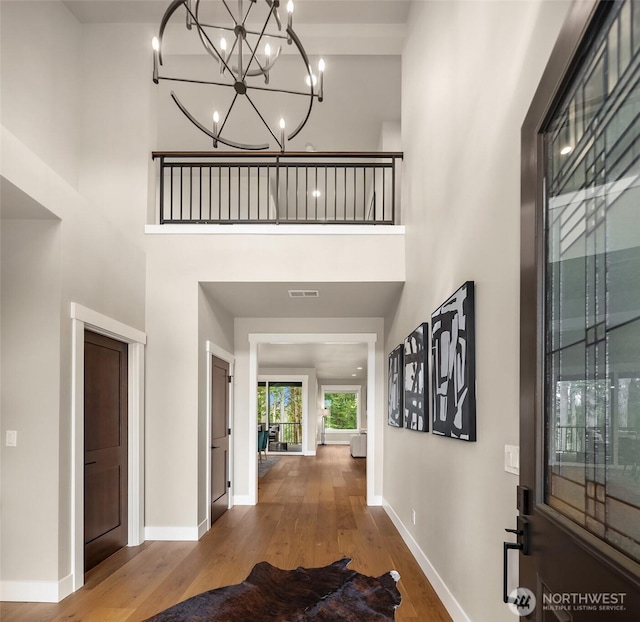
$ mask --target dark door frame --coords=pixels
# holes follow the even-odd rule
[[[229,498],[229,508],[233,507],[233,477],[234,451],[233,447],[234,437],[234,378],[235,356],[207,339],[205,344],[206,358],[206,433],[200,443],[206,456],[206,476],[205,480],[206,492],[206,520],[198,525],[198,539],[211,528],[211,459],[209,447],[212,423],[211,419],[212,391],[211,375],[212,371],[212,360],[214,356],[228,363],[231,380],[229,386],[229,426],[232,431],[229,435],[228,472],[232,485],[228,492]]]
[[[607,9],[605,0],[576,0],[570,9],[522,127],[521,192],[520,351],[520,485],[535,490],[535,498],[529,500],[529,513],[542,515],[561,530],[580,548],[631,583],[640,586],[640,566],[614,548],[544,504],[544,476],[540,468],[536,469],[536,456],[544,455],[544,378],[542,373],[544,358],[545,253],[543,180],[544,176],[543,144],[542,131],[554,111],[553,107],[562,93],[561,89],[576,69],[582,57],[583,44],[600,24]],[[535,569],[526,556],[520,555],[520,585],[535,585]]]
[[[71,351],[71,444],[70,448],[71,472],[70,543],[71,572],[61,588],[60,599],[84,586],[84,364],[84,328],[128,344],[129,355],[128,378],[129,393],[128,400],[129,419],[128,448],[129,469],[128,474],[129,501],[128,506],[129,546],[141,544],[145,540],[144,509],[144,371],[146,336],[144,332],[76,303],[71,303],[70,310],[72,346]]]

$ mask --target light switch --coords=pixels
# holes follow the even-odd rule
[[[13,430],[7,430],[6,433],[6,446],[16,447],[17,445],[17,431]]]
[[[505,445],[504,460],[504,465],[505,471],[519,476],[519,446]]]

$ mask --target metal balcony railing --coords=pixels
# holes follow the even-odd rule
[[[244,152],[153,152],[152,156],[158,163],[158,211],[160,224],[372,224],[396,224],[399,189],[398,170],[402,152],[272,152],[260,154]]]

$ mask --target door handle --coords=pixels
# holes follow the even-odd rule
[[[90,461],[92,462],[88,462],[84,463],[84,466],[92,465],[97,463],[97,461]]]
[[[509,597],[507,584],[508,582],[508,550],[521,550],[523,555],[529,555],[529,524],[527,519],[523,517],[517,517],[518,529],[505,529],[506,532],[516,534],[518,542],[503,542],[503,603],[509,603]]]
[[[209,448],[213,449],[217,449],[221,447],[217,446],[213,446],[213,445]]]

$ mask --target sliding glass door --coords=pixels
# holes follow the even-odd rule
[[[302,453],[303,425],[303,391],[302,382],[290,381],[270,381],[266,380],[258,382],[258,424],[261,429],[269,432],[268,449],[271,452]]]

